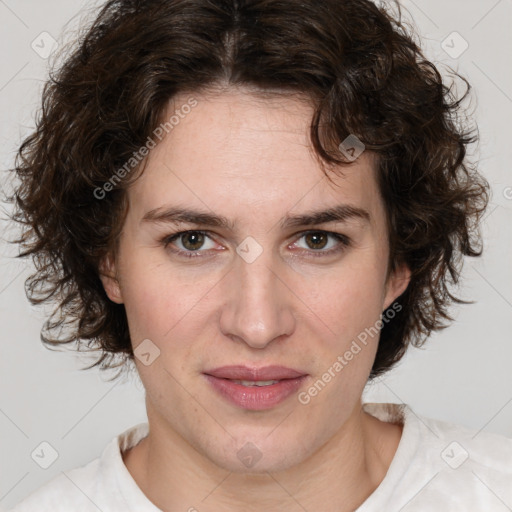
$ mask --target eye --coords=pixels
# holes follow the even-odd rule
[[[167,249],[176,254],[187,258],[204,257],[201,253],[214,248],[213,240],[206,231],[195,230],[174,233],[163,238],[160,242]],[[350,245],[350,240],[347,236],[337,233],[322,231],[309,231],[301,234],[299,240],[304,239],[307,245],[305,251],[314,257],[328,256],[342,251]],[[329,244],[329,238],[338,243],[331,244],[331,248],[324,250]],[[204,247],[206,240],[212,241],[210,247]],[[177,240],[179,243],[178,248],[170,248]],[[292,245],[298,245],[297,241]]]
[[[207,238],[210,239],[206,231],[195,230],[193,231],[186,231],[180,232],[166,236],[161,242],[166,249],[176,240],[180,241],[184,250],[180,249],[169,249],[175,253],[187,257],[196,257],[195,253],[197,253],[203,246]],[[206,249],[214,248],[213,247],[207,248]]]
[[[309,252],[315,257],[333,254],[341,251],[350,245],[350,240],[347,236],[337,233],[322,231],[309,231],[302,234],[300,238],[305,240],[307,245],[306,249],[312,249]],[[329,237],[333,239],[337,242],[339,242],[327,250],[323,250],[328,244]]]

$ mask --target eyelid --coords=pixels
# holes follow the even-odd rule
[[[341,252],[349,246],[351,245],[352,241],[348,236],[340,233],[319,229],[309,229],[295,234],[294,237],[298,240],[309,234],[316,233],[322,233],[335,239],[339,242],[337,247],[328,250],[300,249],[300,252],[306,252],[310,254],[314,257],[319,257],[332,255]],[[174,232],[165,236],[159,241],[166,249],[171,243],[182,235],[189,233],[199,233],[215,241],[210,232],[206,230],[196,229],[191,229]],[[208,257],[199,255],[210,250],[199,249],[194,251],[184,251],[180,249],[173,249],[172,252],[180,256],[182,255],[186,258],[203,257]]]

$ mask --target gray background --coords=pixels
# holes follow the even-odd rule
[[[446,1],[442,0],[416,0],[403,2],[423,38],[423,45],[428,57],[439,64],[452,66],[468,78],[473,87],[472,107],[480,129],[481,141],[474,153],[493,188],[493,197],[484,225],[486,247],[483,259],[466,260],[461,296],[477,303],[455,308],[456,323],[447,330],[432,337],[424,349],[411,349],[398,368],[365,391],[364,401],[408,403],[417,413],[512,437],[512,346],[510,333],[512,325],[512,266],[509,261],[512,244],[512,186],[510,130],[509,118],[512,114],[512,66],[510,61],[512,8],[511,0]],[[146,419],[141,385],[135,376],[113,383],[97,370],[80,371],[87,361],[70,352],[53,352],[43,347],[39,340],[39,332],[44,319],[44,310],[31,307],[24,294],[23,284],[31,269],[30,263],[12,258],[17,249],[2,241],[0,267],[0,319],[2,327],[0,369],[1,382],[0,411],[0,510],[8,509],[30,492],[60,472],[86,463],[99,455],[110,439],[127,428]],[[24,1],[0,0],[0,45],[2,56],[0,74],[0,164],[2,169],[10,168],[18,144],[32,129],[41,91],[47,72],[48,61],[33,50],[30,44],[46,31],[61,44],[70,40],[85,12],[101,2],[69,0]],[[54,463],[45,470],[35,463],[30,455],[45,440],[59,453]],[[453,48],[449,51],[460,53],[463,42],[454,31],[470,44],[467,50],[455,58],[449,56],[440,45],[445,40]],[[12,226],[2,220],[2,239],[13,235]],[[2,174],[1,185],[10,191],[6,175]]]

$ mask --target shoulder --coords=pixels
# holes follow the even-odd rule
[[[85,512],[103,510],[122,510],[127,508],[126,501],[141,504],[140,509],[148,510],[150,505],[137,487],[122,460],[122,452],[139,442],[148,432],[148,423],[141,423],[127,430],[115,437],[108,443],[99,457],[82,466],[67,471],[63,471],[31,494],[15,506],[10,512],[68,512],[72,510],[79,510]]]
[[[99,472],[100,458],[97,458],[85,465],[68,471],[64,471],[57,475],[48,482],[33,492],[27,497],[15,506],[10,512],[53,512],[75,510],[80,510],[86,512],[93,511],[97,512],[98,508],[94,502],[95,491],[94,487]]]
[[[402,439],[386,476],[374,499],[382,499],[384,504],[405,506],[405,510],[430,510],[427,505],[438,505],[452,511],[466,510],[479,511],[509,511],[512,504],[512,438],[466,427],[462,425],[427,417],[417,413],[407,404],[365,404],[365,409],[383,421],[403,423]]]
[[[424,438],[432,448],[440,450],[439,455],[449,468],[456,469],[468,463],[473,469],[489,469],[506,474],[512,478],[512,438],[482,430],[471,429],[459,424],[430,418],[416,414],[409,408],[408,414],[416,416],[415,422],[419,424]]]
[[[459,510],[462,505],[476,511],[485,510],[509,510],[512,505],[512,438],[480,430],[472,429],[454,423],[418,416],[417,420],[422,424],[425,439],[430,452],[425,453],[424,460],[431,469],[431,481],[425,486],[424,499],[434,499],[442,495],[453,510]]]
[[[459,424],[432,418],[419,414],[406,404],[380,403],[365,403],[364,407],[366,411],[383,421],[404,424],[403,437],[402,441],[408,446],[416,448],[416,456],[425,456],[436,455],[450,467],[460,466],[469,460],[474,466],[485,467],[491,466],[496,469],[507,473],[512,474],[512,438],[482,430],[471,429]]]

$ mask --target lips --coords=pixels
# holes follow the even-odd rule
[[[259,368],[252,368],[244,366],[225,366],[204,372],[205,378],[213,389],[222,397],[238,407],[249,410],[262,410],[269,409],[279,404],[298,391],[303,384],[308,375],[303,372],[282,366],[270,366]]]
[[[306,373],[286,367],[280,366],[268,366],[260,368],[252,368],[245,366],[240,365],[236,366],[226,366],[203,372],[206,374],[219,378],[232,380],[255,381],[265,381],[291,379],[301,377],[306,375]]]

